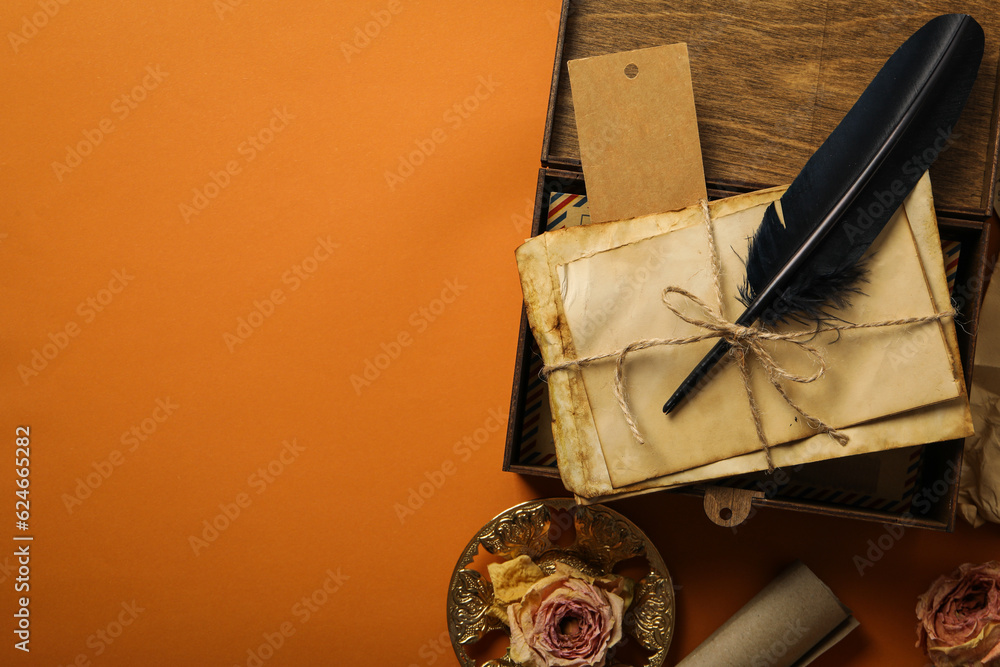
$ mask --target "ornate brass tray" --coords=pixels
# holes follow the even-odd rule
[[[449,633],[454,650],[463,667],[476,667],[476,662],[466,650],[493,630],[506,630],[506,625],[487,613],[494,599],[493,585],[476,570],[469,568],[481,547],[491,554],[508,560],[526,554],[545,571],[550,572],[556,562],[565,562],[593,576],[611,573],[619,563],[645,561],[649,571],[636,582],[634,600],[624,618],[624,636],[619,646],[629,639],[636,640],[649,656],[646,664],[650,667],[660,667],[663,663],[673,635],[675,603],[670,576],[659,553],[645,535],[630,521],[615,511],[600,505],[579,506],[569,499],[548,499],[528,502],[508,509],[490,521],[472,538],[463,551],[453,572],[448,592],[447,611]],[[519,664],[512,659],[509,652],[502,658],[486,662],[482,667],[515,667]],[[567,546],[557,537],[571,526],[575,531],[575,539]],[[614,648],[609,654],[607,665],[615,665]]]

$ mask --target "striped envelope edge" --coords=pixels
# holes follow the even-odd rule
[[[521,430],[520,445],[518,449],[518,464],[553,468],[557,468],[557,456],[551,426],[551,415],[547,385],[541,378],[541,371],[544,365],[536,342],[532,339],[528,383]],[[547,231],[590,223],[589,205],[586,195],[551,192],[545,230]]]

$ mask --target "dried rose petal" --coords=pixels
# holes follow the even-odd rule
[[[489,576],[494,588],[494,594],[500,602],[508,603],[520,600],[533,584],[545,577],[544,573],[526,554],[502,563],[492,563],[488,565]]]

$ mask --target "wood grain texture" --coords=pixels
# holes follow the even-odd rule
[[[763,492],[754,490],[719,486],[709,486],[704,489],[703,505],[706,515],[714,524],[726,527],[740,526],[749,517],[752,510],[752,502],[755,497],[763,497]]]
[[[991,204],[996,172],[996,102],[1000,19],[993,0],[921,0],[902,3],[880,0],[864,3],[841,0],[769,0],[571,0],[564,5],[565,21],[560,67],[554,74],[555,87],[543,159],[548,165],[579,166],[579,151],[566,61],[574,59],[676,42],[688,43],[706,177],[709,185],[752,189],[791,182],[812,153],[834,128],[895,49],[931,17],[950,12],[968,12],[982,25],[986,34],[986,54],[968,104],[955,130],[955,144],[943,152],[931,172],[939,211],[984,219]]]

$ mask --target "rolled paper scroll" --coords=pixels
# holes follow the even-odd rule
[[[783,572],[682,661],[677,667],[804,667],[840,640],[859,624],[851,612],[810,569],[797,560]]]

